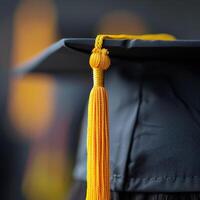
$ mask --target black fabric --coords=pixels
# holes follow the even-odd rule
[[[200,150],[199,146],[200,142],[200,116],[199,112],[200,108],[200,69],[193,65],[186,65],[182,63],[177,64],[161,62],[134,63],[130,66],[126,63],[122,66],[113,66],[106,78],[106,86],[109,92],[110,128],[110,136],[111,188],[113,191],[142,192],[195,192],[200,191],[200,161],[199,156]],[[86,111],[83,125],[79,153],[77,159],[77,164],[74,173],[76,179],[81,180],[86,180],[86,149],[87,113]]]
[[[111,192],[111,200],[199,200],[200,198],[200,193],[143,193],[125,192]],[[86,182],[80,181],[75,181],[70,193],[68,200],[77,200],[77,199],[81,200],[85,200],[86,196]]]

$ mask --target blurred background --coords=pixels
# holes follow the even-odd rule
[[[0,95],[0,186],[1,199],[12,200],[67,200],[73,179],[72,174],[73,168],[76,158],[81,122],[87,99],[90,80],[81,74],[70,74],[64,77],[41,75],[30,75],[19,79],[9,76],[9,70],[34,57],[40,52],[59,39],[70,37],[95,37],[97,33],[132,34],[157,33],[168,33],[173,34],[180,39],[200,39],[200,14],[199,10],[200,1],[196,0],[170,0],[166,1],[158,0],[141,0],[123,1],[117,0],[113,1],[105,0],[98,1],[84,0],[75,0],[71,1],[61,0],[0,0],[0,82],[1,86]],[[55,60],[55,66],[60,65]]]

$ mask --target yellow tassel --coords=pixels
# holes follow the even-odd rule
[[[93,70],[93,78],[94,84],[90,94],[88,108],[88,131],[87,140],[87,191],[86,200],[110,200],[110,179],[109,146],[109,130],[108,107],[108,97],[106,89],[104,88],[103,71],[108,69],[111,63],[108,55],[109,53],[107,49],[102,48],[104,38],[113,39],[130,39],[153,40],[175,40],[175,37],[167,34],[158,34],[156,35],[140,35],[142,36],[134,35],[98,35],[95,41],[95,47],[92,51],[89,62]]]
[[[107,93],[104,87],[95,86],[90,93],[89,106],[88,113],[89,111],[88,132],[88,140],[87,142],[88,152],[92,152],[88,155],[87,180],[87,200],[110,200],[109,173],[110,175],[109,168],[109,144],[108,121],[108,106]]]
[[[106,89],[103,87],[104,83],[103,78],[103,70],[106,70],[110,65],[110,60],[108,56],[108,52],[106,49],[94,48],[92,55],[90,57],[90,64],[93,69],[93,73],[94,85],[91,91],[89,99],[88,112],[88,125],[87,148],[88,153],[87,168],[87,200],[110,200],[110,188],[109,179],[110,175],[109,152],[109,135],[108,112],[108,98]]]

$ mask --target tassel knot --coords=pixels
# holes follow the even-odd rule
[[[92,68],[98,69],[107,70],[109,68],[110,64],[111,64],[110,59],[108,55],[109,53],[107,49],[103,48],[103,49],[96,47],[92,50],[92,53],[90,57],[89,63]]]

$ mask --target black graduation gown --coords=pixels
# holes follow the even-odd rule
[[[110,152],[111,174],[110,178],[112,195],[112,199],[165,199],[169,197],[173,199],[199,199],[200,183],[200,161],[199,157],[200,149],[200,96],[199,92],[200,88],[200,69],[198,65],[199,59],[198,53],[200,48],[200,41],[186,41],[182,40],[170,41],[115,40],[105,40],[104,45],[110,52],[112,63],[111,68],[107,74],[106,79],[106,87],[109,93],[110,135]],[[20,74],[28,72],[41,72],[57,74],[66,74],[70,72],[88,72],[88,65],[89,55],[94,43],[94,39],[64,39],[52,46],[39,57],[16,73]],[[75,180],[80,181],[73,198],[77,199],[76,195],[80,197],[78,192],[82,187],[86,180],[86,131],[87,117],[86,114],[83,120],[82,132],[74,175]],[[51,62],[56,59],[60,66],[51,65]],[[70,68],[67,68],[68,64],[68,59],[70,59]]]

